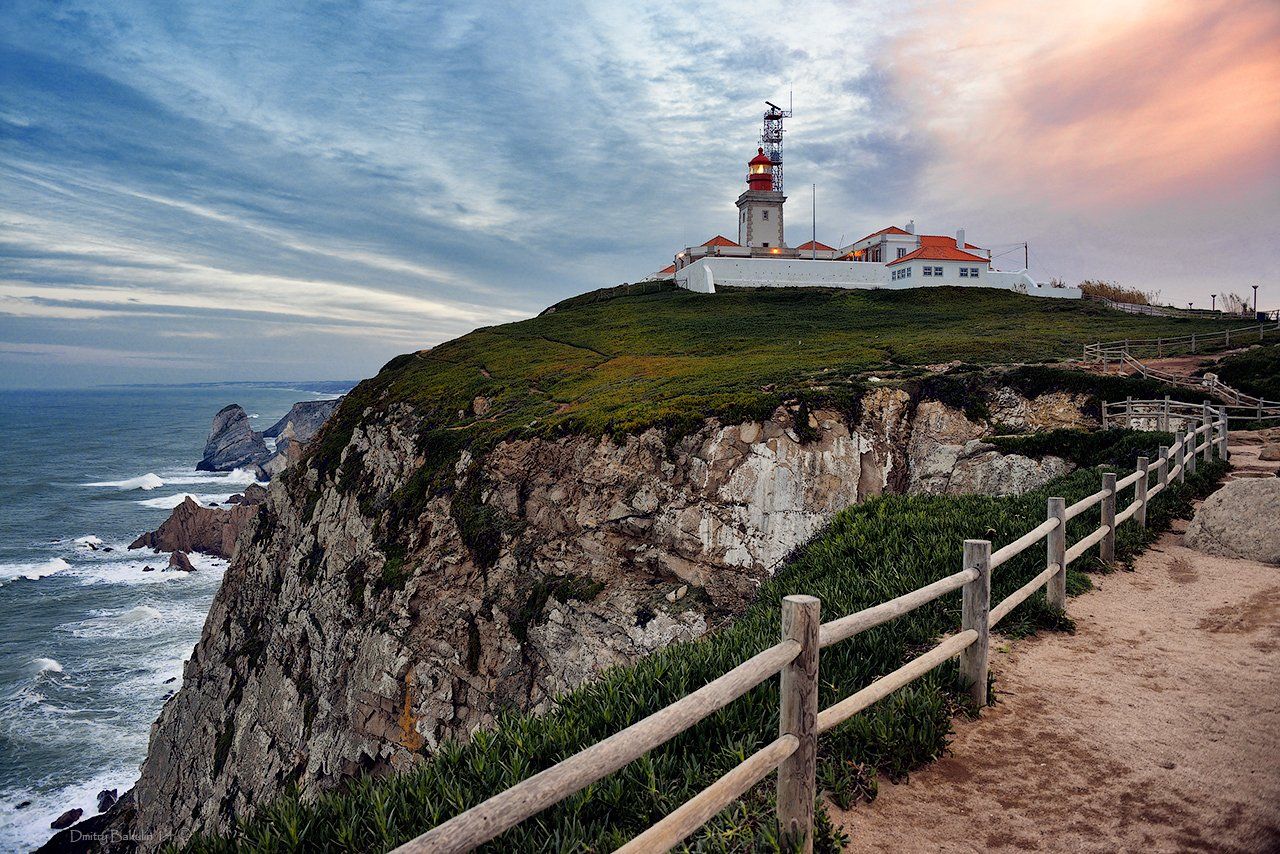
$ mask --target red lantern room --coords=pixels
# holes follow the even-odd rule
[[[768,155],[764,154],[763,148],[758,148],[758,155],[749,161],[749,172],[747,178],[748,186],[750,191],[757,191],[768,192],[773,190],[772,162]]]

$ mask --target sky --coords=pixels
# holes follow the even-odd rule
[[[108,383],[368,377],[396,354],[431,346],[475,328],[524,318],[569,295],[646,278],[682,248],[734,230],[746,161],[755,153],[764,100],[795,99],[785,143],[789,243],[807,241],[815,183],[818,239],[834,245],[913,218],[925,234],[966,229],[969,241],[994,249],[1000,269],[1021,269],[1024,240],[1036,279],[1104,279],[1159,292],[1162,301],[1208,305],[1210,293],[1259,291],[1261,307],[1280,307],[1280,9],[1273,0],[974,0],[970,2],[518,2],[169,2],[0,0],[0,387],[81,386]]]

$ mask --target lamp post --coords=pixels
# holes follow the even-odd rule
[[[1216,311],[1216,294],[1211,294],[1211,311]]]
[[[1188,304],[1188,310],[1191,310],[1193,305],[1193,303],[1189,301]]]
[[[1253,303],[1253,309],[1256,318],[1257,310],[1257,292],[1259,286],[1255,284],[1256,285],[1252,285],[1254,298]]]

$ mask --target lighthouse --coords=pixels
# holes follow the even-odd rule
[[[747,179],[748,189],[741,194],[736,203],[739,213],[738,243],[743,246],[770,249],[784,249],[783,205],[785,198],[781,191],[774,187],[774,163],[761,146],[756,156],[749,161]]]

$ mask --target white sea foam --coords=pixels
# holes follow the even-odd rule
[[[131,490],[136,489],[149,490],[165,486],[165,481],[154,473],[148,473],[142,476],[116,481],[94,482],[83,485],[94,487],[113,487],[120,490]]]
[[[178,494],[136,501],[139,505],[151,508],[166,509],[174,509],[185,501],[189,497],[201,506],[222,505],[235,493],[194,493],[184,492]]]
[[[102,545],[102,539],[95,535],[87,535],[75,539],[73,542],[78,545],[93,546]]]
[[[229,472],[201,472],[189,470],[183,471],[167,472],[163,473],[163,483],[172,486],[206,484],[224,484],[230,486],[245,486],[259,482],[251,471],[244,469],[235,469]]]
[[[55,659],[40,657],[32,660],[29,666],[35,675],[41,675],[49,673],[63,673],[63,665]]]
[[[161,617],[161,613],[157,608],[147,605],[138,605],[126,611],[119,615],[118,620],[124,623],[132,623],[154,619]]]
[[[70,564],[62,558],[55,558],[41,563],[28,563],[0,564],[0,584],[20,579],[36,580],[70,568]]]
[[[136,764],[122,764],[118,767],[104,770],[76,783],[50,791],[19,789],[6,792],[0,800],[0,845],[11,850],[31,850],[43,844],[55,832],[49,829],[49,823],[66,810],[75,807],[83,808],[85,817],[97,814],[97,794],[104,789],[115,789],[121,796],[138,778]],[[29,806],[19,810],[17,805],[28,800]]]

